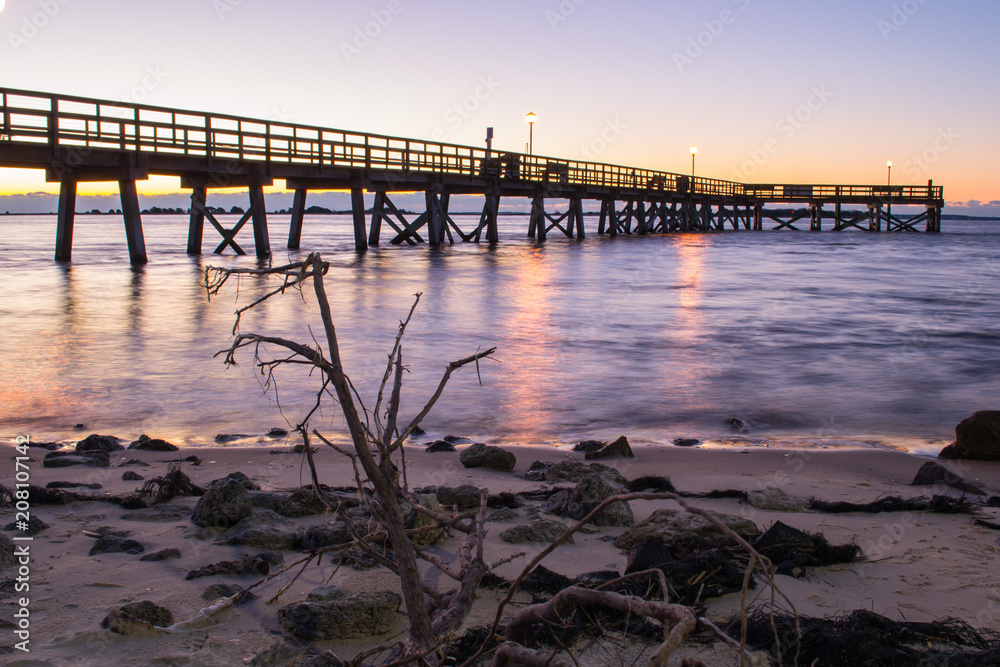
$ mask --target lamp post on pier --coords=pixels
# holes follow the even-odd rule
[[[528,154],[531,155],[533,154],[533,126],[538,116],[532,112],[526,113],[526,119],[529,124],[529,147]]]
[[[891,187],[891,171],[893,164],[892,160],[888,160],[887,162],[888,176],[887,185]]]
[[[691,158],[692,162],[691,179],[692,180],[691,187],[691,191],[694,192],[695,166],[695,160],[698,150],[696,145],[692,145],[690,149]]]

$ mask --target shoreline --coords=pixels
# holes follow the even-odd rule
[[[223,621],[190,636],[124,637],[99,628],[102,617],[121,603],[149,600],[172,610],[175,621],[193,616],[207,604],[200,595],[210,583],[234,582],[246,587],[260,578],[244,576],[184,580],[185,572],[260,549],[216,545],[186,517],[198,499],[180,497],[171,502],[181,513],[170,521],[146,522],[123,520],[126,510],[108,503],[75,501],[63,506],[39,506],[31,511],[50,526],[32,541],[32,658],[63,666],[76,654],[95,660],[95,664],[146,665],[154,659],[187,659],[205,665],[239,664],[282,639],[276,619],[277,609],[298,600],[328,579],[346,590],[393,589],[393,577],[382,568],[360,572],[327,564],[311,569],[273,606],[264,603],[290,580],[282,577],[260,588],[258,598],[227,613]],[[990,566],[998,551],[995,532],[970,523],[969,517],[929,513],[833,514],[761,510],[732,498],[692,500],[697,506],[750,519],[763,530],[778,520],[805,531],[822,532],[833,544],[856,543],[866,554],[862,562],[812,569],[802,579],[779,575],[779,585],[794,601],[799,614],[829,618],[858,609],[869,609],[897,620],[926,621],[955,616],[983,629],[1000,621],[1000,579]],[[759,490],[774,486],[797,498],[864,503],[892,493],[907,498],[931,494],[962,495],[946,487],[909,487],[910,480],[926,458],[905,452],[876,449],[665,447],[636,445],[634,459],[599,460],[630,479],[653,474],[668,476],[681,492],[703,493],[719,489]],[[200,465],[182,464],[182,470],[200,487],[238,470],[269,492],[287,491],[311,483],[304,458],[282,447],[187,446],[176,452],[112,451],[110,468],[42,468],[44,449],[31,449],[31,483],[40,486],[59,479],[102,484],[101,493],[125,493],[143,483],[120,479],[129,470],[147,479],[165,473],[169,461],[197,455]],[[532,491],[551,485],[522,478],[533,461],[584,461],[583,454],[564,447],[528,445],[508,448],[518,457],[514,473],[463,468],[456,453],[427,453],[420,447],[406,448],[409,487],[473,485],[488,488],[491,493]],[[607,527],[576,535],[576,544],[560,546],[542,565],[570,577],[601,569],[623,570],[627,556],[609,542],[624,529]],[[180,548],[181,558],[157,563],[140,562],[139,556],[118,553],[88,556],[94,540],[83,533],[102,526],[124,529],[145,546],[145,555],[170,547]],[[322,446],[315,455],[321,483],[331,486],[353,486],[353,472],[342,456]],[[989,495],[1000,495],[1000,463],[969,461],[954,463],[963,478],[982,487]],[[365,640],[320,641],[315,644],[345,657],[368,646],[395,641],[405,632],[405,617],[399,615],[390,634]],[[544,545],[512,545],[497,538],[509,524],[489,522],[487,540],[490,562]],[[490,622],[497,600],[497,592],[481,589],[467,627]],[[708,600],[706,615],[717,622],[738,609],[738,593]],[[713,645],[684,648],[710,666],[735,664],[731,656]],[[637,500],[631,505],[638,522],[665,504]],[[512,580],[524,565],[523,559],[496,568],[496,574]],[[327,523],[329,516],[318,515],[293,520],[302,527]],[[455,552],[457,536],[434,548],[440,554]],[[1000,521],[1000,509],[984,508],[982,519]],[[767,599],[767,585],[750,593],[757,604]],[[6,461],[15,454],[7,443],[0,444],[0,460]],[[526,523],[537,513],[520,509],[515,523]],[[0,522],[13,521],[13,507],[0,508]],[[302,556],[294,551],[283,551],[286,566]],[[12,481],[14,462],[9,460],[5,481]],[[148,465],[119,466],[132,458]],[[4,607],[6,617],[14,611],[9,598]]]

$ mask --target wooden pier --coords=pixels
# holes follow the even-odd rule
[[[235,237],[249,221],[258,258],[271,253],[263,188],[282,178],[294,195],[287,248],[299,249],[309,190],[351,191],[355,248],[360,252],[383,241],[384,228],[394,244],[499,241],[497,218],[501,199],[513,197],[531,200],[528,235],[544,242],[550,233],[585,238],[583,201],[601,202],[597,234],[651,234],[764,229],[898,231],[939,232],[944,188],[932,185],[779,185],[747,184],[616,165],[577,161],[199,112],[0,88],[0,166],[45,169],[47,181],[60,184],[55,260],[71,260],[77,183],[92,181],[118,181],[131,263],[147,262],[136,184],[152,175],[178,176],[192,193],[187,252],[201,254],[206,219],[223,239],[214,252],[245,252]],[[249,210],[233,228],[224,227],[207,208],[211,188],[246,187],[249,192]],[[448,213],[451,195],[481,195],[486,200],[476,227],[463,230]],[[392,201],[394,194],[424,192],[424,213],[408,219]],[[905,218],[892,213],[892,205],[925,207],[922,214]],[[557,216],[545,210],[550,199],[568,202],[567,211]],[[365,210],[364,191],[375,194],[370,223]]]

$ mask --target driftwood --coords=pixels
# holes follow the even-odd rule
[[[320,371],[322,380],[315,404],[296,428],[303,436],[315,492],[323,497],[308,439],[308,421],[319,408],[324,396],[332,389],[348,427],[353,446],[350,451],[340,448],[314,430],[313,435],[352,459],[359,496],[365,497],[366,482],[371,486],[372,496],[369,506],[392,546],[393,560],[375,557],[398,575],[409,624],[409,639],[403,644],[402,659],[430,665],[430,656],[446,635],[459,627],[468,613],[480,581],[487,568],[483,558],[485,492],[479,513],[471,523],[459,524],[454,517],[439,517],[442,523],[465,529],[469,536],[459,551],[459,568],[457,572],[425,557],[449,576],[459,581],[459,588],[442,595],[422,585],[417,563],[421,555],[405,526],[402,506],[406,483],[400,480],[400,467],[393,460],[394,455],[404,456],[404,443],[437,402],[453,372],[493,355],[495,347],[449,363],[432,397],[409,423],[400,428],[398,416],[403,372],[402,338],[421,297],[419,293],[400,328],[389,356],[373,411],[366,410],[342,364],[335,326],[323,280],[330,266],[315,252],[304,261],[270,269],[208,269],[204,280],[210,297],[217,294],[232,276],[275,276],[282,279],[281,285],[236,312],[235,341],[223,354],[227,364],[236,365],[236,355],[245,348],[254,349],[254,359],[270,386],[277,368],[287,365],[304,365]],[[238,332],[242,314],[289,290],[299,290],[311,280],[324,329],[326,349],[272,336]],[[265,350],[271,347],[284,348],[291,356],[266,359]],[[362,547],[368,546],[363,535],[354,535]],[[413,503],[417,510],[426,514],[430,511]]]

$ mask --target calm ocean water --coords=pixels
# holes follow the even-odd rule
[[[413,414],[432,391],[447,361],[496,345],[496,361],[481,364],[482,387],[471,367],[456,375],[426,425],[431,436],[447,434],[535,443],[618,436],[664,443],[678,437],[724,438],[732,435],[730,417],[748,421],[751,435],[797,442],[879,442],[930,451],[952,436],[955,423],[977,409],[1000,409],[1000,224],[945,221],[941,235],[779,232],[604,238],[593,235],[597,219],[587,218],[591,236],[582,243],[554,237],[541,247],[524,238],[526,217],[504,218],[498,248],[466,243],[440,249],[383,246],[360,258],[353,253],[350,221],[343,216],[307,217],[302,248],[320,250],[333,264],[328,284],[347,369],[370,407],[398,323],[418,290],[425,294],[403,347],[411,371],[404,384],[404,414]],[[0,376],[0,437],[31,433],[35,439],[78,437],[72,425],[131,438],[143,433],[191,444],[210,442],[216,433],[259,434],[297,420],[312,402],[319,380],[291,369],[278,377],[278,403],[265,389],[248,353],[239,367],[227,369],[213,354],[229,345],[235,308],[266,289],[261,280],[249,280],[209,303],[202,282],[206,265],[256,266],[253,257],[186,256],[186,216],[147,216],[144,222],[150,265],[131,271],[121,221],[111,216],[79,216],[72,265],[53,263],[55,217],[0,215],[0,314],[3,330]],[[245,318],[241,329],[306,340],[323,329],[310,294],[290,294]],[[288,216],[269,217],[276,262],[302,257],[282,250]],[[311,424],[336,434],[343,429],[332,401]],[[248,230],[240,237],[245,248],[254,245]],[[206,230],[206,248],[217,240]]]

